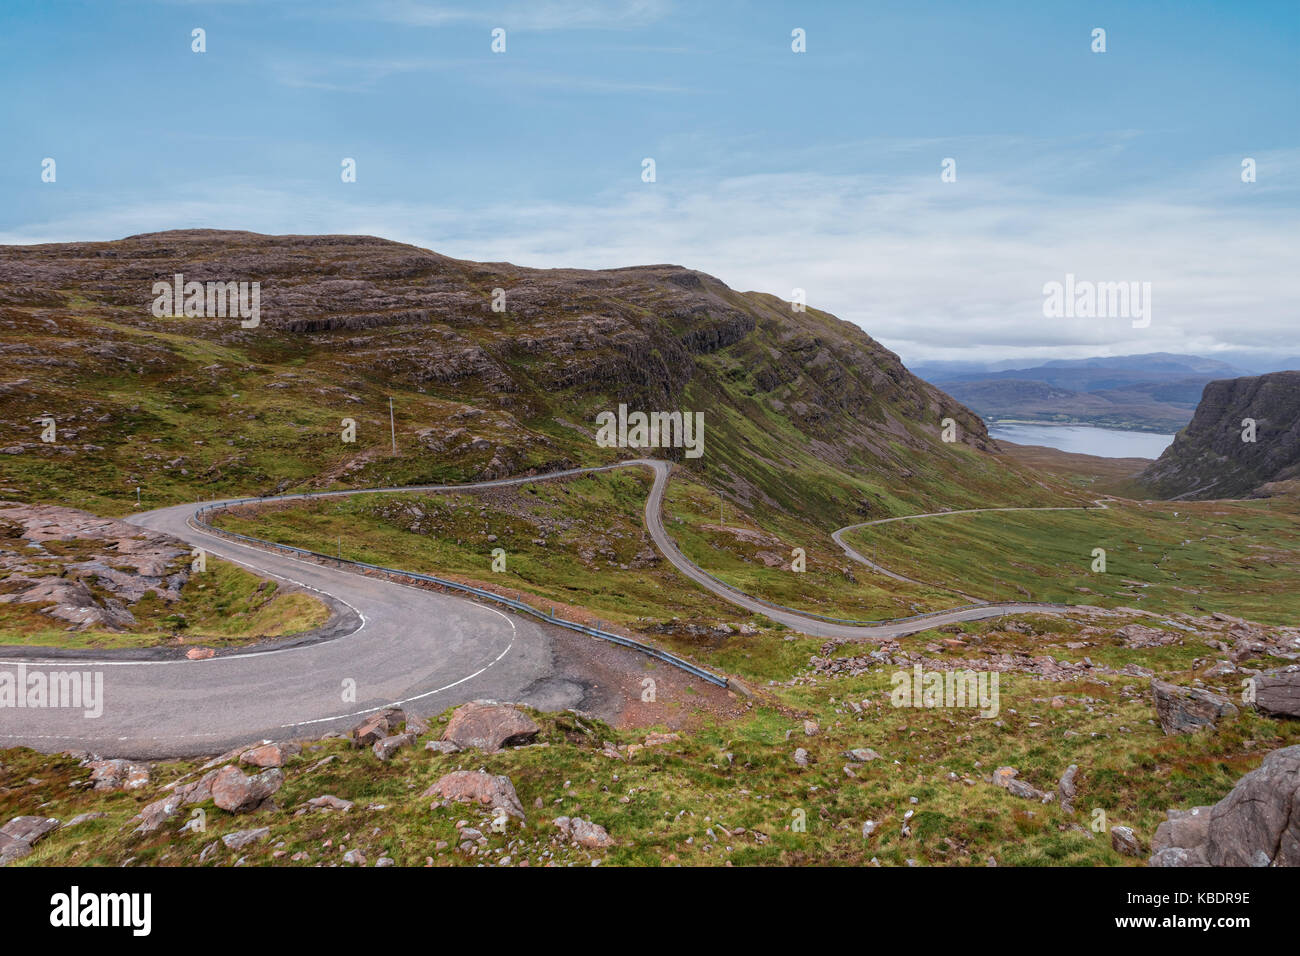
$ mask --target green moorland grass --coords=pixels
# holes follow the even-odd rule
[[[179,642],[217,647],[232,646],[307,631],[326,622],[330,611],[318,598],[300,591],[280,592],[276,582],[265,581],[238,566],[209,557],[206,572],[193,575],[182,590],[180,601],[169,604],[150,592],[129,608],[137,623],[131,630],[116,632],[97,627],[79,631],[40,613],[36,605],[0,604],[0,644],[78,648],[108,648],[145,647]],[[87,582],[93,594],[98,588]],[[50,542],[49,551],[59,542]]]
[[[1108,826],[1131,825],[1145,848],[1167,809],[1214,803],[1270,750],[1300,742],[1300,723],[1263,718],[1247,708],[1211,733],[1166,738],[1154,721],[1146,679],[1106,673],[1063,683],[1018,673],[1001,675],[999,714],[985,720],[970,710],[895,708],[890,703],[892,665],[854,677],[808,676],[766,688],[741,718],[722,722],[695,707],[691,732],[620,761],[602,754],[603,743],[640,743],[645,731],[619,730],[575,713],[537,715],[543,746],[443,755],[421,749],[440,727],[385,763],[339,739],[313,742],[289,761],[275,807],[232,816],[207,803],[204,832],[176,832],[189,810],[156,834],[134,837],[129,819],[167,784],[197,770],[197,760],[156,764],[151,787],[129,794],[92,792],[74,759],[17,749],[0,752],[0,814],[38,813],[63,819],[94,810],[107,816],[48,836],[20,865],[194,865],[201,851],[234,830],[269,826],[270,839],[238,851],[213,847],[207,865],[341,863],[345,850],[361,850],[371,864],[384,855],[401,865],[553,864],[658,865],[985,865],[990,858],[1002,865],[1137,865],[1111,848]],[[503,834],[492,831],[489,811],[462,805],[434,809],[423,791],[443,773],[479,769],[510,777],[528,816],[526,827],[512,820]],[[1004,621],[966,624],[964,658],[1023,649],[1071,657],[1061,643],[1079,623],[1027,616],[1030,635],[1002,630]],[[1021,779],[1048,793],[1069,764],[1079,766],[1073,811],[1013,796],[988,781],[997,766],[1015,766]],[[1131,651],[1164,676],[1186,682],[1190,660],[1211,653],[1194,635],[1184,635],[1188,646]],[[604,851],[555,843],[552,819],[579,815],[606,827],[617,845]],[[474,857],[457,851],[456,822],[464,820],[484,833],[486,843]],[[296,811],[322,793],[356,801],[348,813]],[[922,634],[901,640],[903,649],[923,653],[937,635]],[[856,764],[843,752],[866,746],[883,758]],[[1093,658],[1119,641],[1092,636]],[[808,767],[794,763],[797,746],[809,752]],[[817,721],[815,734],[805,734],[804,720]]]
[[[769,515],[763,524],[684,473],[673,476],[664,498],[664,524],[685,556],[724,582],[756,597],[809,613],[849,620],[869,621],[900,617],[969,603],[959,596],[940,588],[914,586],[878,575],[847,556],[826,532],[787,515]],[[792,562],[795,547],[803,549],[806,571],[794,572]]]
[[[921,581],[955,581],[964,591],[989,600],[1014,599],[1141,608],[1161,612],[1221,611],[1264,623],[1293,624],[1300,620],[1300,593],[1295,586],[1300,559],[1300,499],[1280,497],[1275,499],[1225,502],[1109,502],[1106,510],[1043,512],[997,512],[924,518],[866,527],[846,536],[857,548],[879,548],[883,565]],[[1094,548],[1105,549],[1106,573],[1092,572]]]
[[[400,493],[359,495],[224,512],[215,519],[219,527],[315,551],[406,570],[448,577],[521,597],[544,611],[552,607],[561,615],[623,626],[697,655],[719,653],[718,666],[737,665],[740,673],[764,678],[789,671],[788,643],[749,635],[721,640],[721,633],[693,634],[683,626],[691,623],[699,629],[746,624],[769,635],[783,630],[765,619],[752,617],[685,579],[662,558],[643,529],[642,514],[651,479],[648,470],[630,469],[480,491],[451,494]],[[505,551],[505,571],[493,571],[494,549]],[[812,641],[799,641],[804,658]],[[778,660],[785,669],[770,670]]]

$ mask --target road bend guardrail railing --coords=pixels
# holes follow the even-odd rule
[[[222,537],[239,541],[264,550],[287,553],[337,565],[356,568],[381,574],[426,583],[471,595],[564,628],[638,651],[718,686],[728,687],[728,679],[697,666],[681,658],[648,644],[613,633],[555,616],[553,611],[548,614],[526,603],[480,588],[431,575],[381,566],[312,551],[234,532],[214,526],[206,519],[210,514],[243,505],[274,502],[278,499],[247,498],[201,506],[189,519],[196,528]]]

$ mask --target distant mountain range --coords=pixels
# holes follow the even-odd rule
[[[992,423],[1019,421],[1091,424],[1108,427],[1166,433],[1176,432],[1189,423],[1206,386],[1211,381],[1249,376],[1258,372],[1300,368],[1300,356],[1270,361],[1245,353],[1233,352],[1234,364],[1224,359],[1167,353],[1043,361],[1037,364],[998,362],[921,362],[910,367],[917,376],[936,385]]]

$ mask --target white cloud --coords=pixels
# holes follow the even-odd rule
[[[479,207],[394,202],[371,205],[250,187],[174,202],[160,200],[102,209],[76,221],[45,222],[0,236],[7,243],[117,238],[130,233],[202,226],[274,233],[366,233],[420,245],[454,257],[546,267],[604,268],[671,261],[715,275],[733,287],[789,297],[796,286],[807,290],[809,304],[854,322],[909,360],[1178,351],[1208,352],[1226,346],[1294,349],[1300,274],[1294,269],[1300,229],[1288,203],[1234,203],[1231,190],[1172,184],[1164,195],[1139,194],[1106,199],[1050,196],[1020,182],[968,177],[955,184],[939,183],[937,163],[933,176],[898,182],[857,175],[743,174],[706,185],[674,185],[665,177],[583,203],[540,202]],[[1068,274],[1099,281],[1151,281],[1153,319],[1149,328],[1133,329],[1129,320],[1044,319],[1042,285]]]

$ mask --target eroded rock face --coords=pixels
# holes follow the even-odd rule
[[[136,625],[129,607],[151,592],[169,604],[178,600],[189,577],[188,545],[170,536],[66,507],[0,502],[0,571],[4,581],[0,602],[41,606],[41,612],[82,629],[93,627],[120,631]],[[56,542],[60,548],[46,548]]]
[[[455,709],[441,739],[463,749],[475,748],[491,754],[503,747],[527,743],[536,737],[540,729],[527,715],[513,708],[489,701],[475,701]]]
[[[1212,807],[1199,807],[1186,811],[1170,810],[1166,821],[1158,827],[1152,843],[1151,866],[1300,866],[1300,744],[1269,753],[1259,767],[1242,777],[1230,793]]]
[[[501,808],[507,813],[521,819],[525,818],[523,807],[509,778],[503,775],[491,775],[483,771],[455,771],[442,777],[423,793],[423,797],[437,796],[453,802],[474,802],[492,808]]]
[[[1227,697],[1199,688],[1184,687],[1153,679],[1151,685],[1158,720],[1165,734],[1169,735],[1215,729],[1220,718],[1237,714],[1237,708]]]

